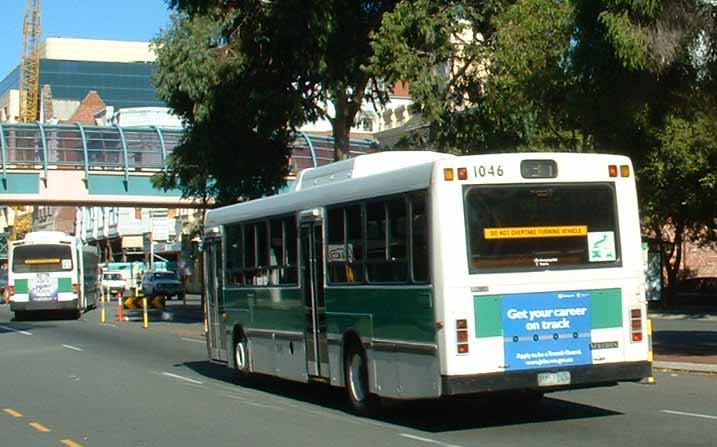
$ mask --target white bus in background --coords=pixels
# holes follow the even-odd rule
[[[8,261],[9,268],[8,283],[11,311],[15,312],[15,318],[19,320],[25,317],[29,312],[54,310],[63,311],[74,317],[79,317],[82,312],[89,308],[96,306],[98,297],[98,257],[95,248],[83,246],[75,237],[54,231],[29,232],[23,240],[10,242]]]
[[[209,323],[208,345],[210,360],[227,364],[243,375],[257,372],[305,382],[318,381],[344,387],[356,412],[367,413],[378,395],[398,399],[417,399],[508,390],[520,391],[523,396],[540,396],[545,392],[639,380],[651,376],[641,241],[635,180],[630,159],[616,155],[560,153],[491,154],[459,157],[429,152],[386,152],[359,157],[302,172],[295,191],[207,211],[205,223],[205,285]]]

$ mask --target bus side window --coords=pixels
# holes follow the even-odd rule
[[[344,228],[344,209],[341,207],[337,208],[331,208],[327,210],[327,257],[328,277],[329,283],[343,283],[347,282],[346,262],[347,258]]]
[[[298,284],[297,261],[297,248],[298,240],[296,223],[295,218],[292,216],[284,220],[285,239],[284,252],[285,262],[283,263],[284,267],[281,271],[281,276],[280,280],[282,284],[293,285]]]
[[[269,224],[270,233],[269,250],[269,277],[271,286],[280,284],[280,267],[283,262],[283,248],[284,240],[283,221],[279,219],[272,219]]]
[[[411,197],[411,227],[412,261],[412,272],[414,282],[429,282],[429,257],[428,234],[428,223],[426,207],[426,192],[414,193]]]
[[[228,225],[225,230],[226,234],[226,276],[228,285],[233,286],[242,286],[242,233],[240,224],[235,224],[233,225]]]
[[[408,261],[407,238],[408,233],[407,220],[407,203],[403,196],[387,202],[388,222],[388,250],[386,270],[386,280],[392,282],[406,282],[408,273]]]
[[[363,225],[362,210],[360,205],[353,205],[345,208],[346,240],[346,250],[347,254],[346,273],[348,282],[357,283],[362,283],[364,280],[364,256]]]

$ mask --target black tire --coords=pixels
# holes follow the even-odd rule
[[[344,357],[344,375],[345,385],[351,410],[358,415],[366,417],[374,416],[377,412],[378,408],[378,397],[370,393],[369,377],[368,372],[368,365],[365,351],[358,343],[354,342],[349,345]]]
[[[240,383],[249,383],[251,375],[249,366],[250,364],[250,356],[248,346],[248,341],[245,335],[240,333],[235,336],[234,343],[234,361],[235,369],[237,372],[237,376]]]
[[[14,312],[14,321],[22,321],[26,320],[28,315],[26,311],[22,311],[18,310]]]

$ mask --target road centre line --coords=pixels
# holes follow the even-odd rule
[[[399,435],[406,438],[410,439],[424,442],[443,446],[446,447],[460,447],[460,446],[453,444],[444,443],[436,440],[421,437],[404,433],[400,433]]]
[[[19,330],[8,326],[4,326],[0,325],[0,329],[8,330],[8,331],[20,333],[24,335],[32,335],[32,333],[27,331]]]
[[[27,425],[29,425],[33,428],[40,432],[46,433],[51,431],[50,429],[43,425],[37,422],[32,422]]]
[[[174,378],[198,385],[202,385],[205,383],[203,382],[185,377],[167,372],[161,372],[162,375]]]
[[[671,410],[662,410],[659,412],[663,413],[677,415],[694,417],[713,420],[717,420],[717,416],[701,414],[684,412]]]
[[[61,440],[61,443],[69,447],[85,447],[80,444],[70,439],[64,439],[66,440]]]
[[[4,412],[16,418],[20,418],[23,417],[23,414],[13,409],[9,408],[6,408],[2,410],[4,411]]]
[[[206,341],[204,340],[193,339],[191,338],[181,337],[181,340],[183,340],[196,343],[206,344]]]
[[[83,352],[83,349],[70,345],[64,344],[62,346],[68,349],[74,350],[79,352]]]

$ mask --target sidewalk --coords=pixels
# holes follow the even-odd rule
[[[653,321],[653,338],[654,368],[660,370],[686,371],[717,374],[717,308],[703,306],[653,310],[648,313],[648,317]],[[659,325],[668,327],[664,330],[654,329],[655,320],[661,321]]]

